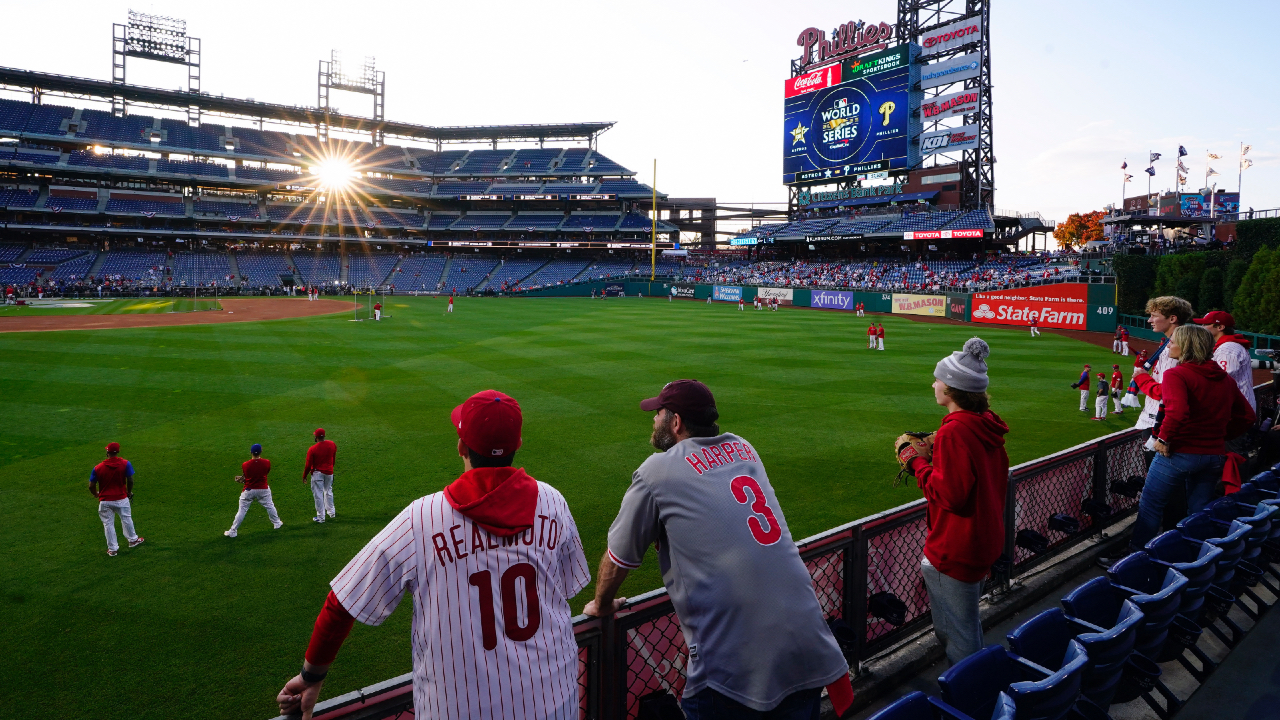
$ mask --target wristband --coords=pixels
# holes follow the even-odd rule
[[[306,670],[304,666],[300,673],[300,676],[305,684],[309,686],[314,685],[324,680],[327,676],[327,670],[323,673],[313,673]]]

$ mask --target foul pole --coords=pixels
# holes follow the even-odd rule
[[[658,211],[656,205],[656,159],[654,159],[653,166],[652,208],[651,231],[651,272],[650,281],[654,282],[656,271],[656,229],[658,218]]]

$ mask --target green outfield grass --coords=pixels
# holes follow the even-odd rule
[[[865,321],[850,314],[805,310],[739,312],[736,305],[628,299],[460,299],[451,315],[441,299],[388,297],[389,321],[351,323],[349,314],[285,321],[121,330],[0,334],[0,397],[4,397],[0,457],[7,490],[0,508],[4,562],[0,565],[1,640],[6,667],[0,689],[0,715],[55,718],[267,718],[275,715],[274,694],[298,666],[329,581],[358,549],[412,499],[440,489],[461,472],[448,411],[473,392],[493,387],[517,397],[525,410],[524,443],[516,462],[567,496],[593,569],[631,473],[648,455],[651,417],[636,406],[672,378],[695,377],[709,384],[717,396],[722,428],[748,438],[759,451],[796,539],[920,497],[915,487],[894,487],[893,439],[902,431],[935,429],[941,416],[930,389],[934,363],[976,333],[990,342],[993,407],[1009,422],[1008,452],[1016,464],[1131,425],[1137,413],[1092,423],[1069,387],[1086,361],[1100,369],[1112,363],[1108,350],[1048,333],[1034,340],[1023,330],[921,323],[886,315],[887,351],[865,350]],[[324,687],[327,698],[410,670],[410,614],[406,604],[381,628],[356,627]],[[113,439],[137,468],[133,515],[145,545],[109,558],[86,478]],[[276,532],[256,505],[235,540],[222,536],[234,516],[239,486],[232,481],[255,441],[273,462],[271,486],[285,526]],[[335,484],[337,521],[314,525],[311,494],[301,478],[304,455],[318,425],[339,445]],[[629,595],[661,585],[653,553],[623,588]],[[593,591],[590,587],[572,603],[577,613]]]
[[[149,314],[220,310],[222,304],[215,298],[150,297],[109,300],[87,299],[57,299],[35,300],[30,306],[0,306],[0,317],[48,316],[53,315],[92,315]]]

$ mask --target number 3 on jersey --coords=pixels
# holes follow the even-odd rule
[[[763,491],[758,482],[752,476],[736,476],[731,482],[731,490],[736,501],[742,504],[751,502],[750,509],[754,514],[748,518],[747,523],[753,537],[759,544],[767,546],[776,543],[782,536],[781,528],[772,510],[767,504],[767,500]],[[761,521],[762,516],[768,525],[767,531]],[[746,490],[750,490],[752,497],[748,497]]]
[[[518,563],[507,569],[501,576],[501,587],[505,634],[512,641],[523,642],[533,637],[539,629],[541,619],[537,591],[535,567],[528,563]],[[483,646],[485,650],[493,650],[497,647],[496,624],[491,573],[486,570],[473,573],[469,577],[469,584],[477,588],[479,596],[479,606]],[[517,612],[516,579],[523,579],[526,604],[527,625],[521,628]]]

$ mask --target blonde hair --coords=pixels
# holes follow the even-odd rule
[[[1148,314],[1157,313],[1166,317],[1176,317],[1178,325],[1184,325],[1190,321],[1193,316],[1193,308],[1187,300],[1174,296],[1161,296],[1147,300],[1145,310]]]
[[[1171,342],[1179,347],[1182,355],[1178,360],[1182,363],[1199,363],[1211,360],[1213,355],[1215,342],[1213,335],[1210,331],[1198,325],[1184,325],[1176,328],[1171,337]]]

